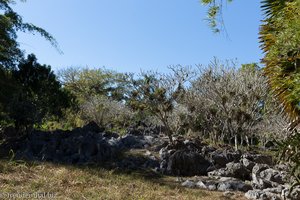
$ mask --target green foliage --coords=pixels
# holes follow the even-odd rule
[[[172,134],[179,134],[185,132],[184,128],[185,122],[188,116],[186,108],[181,104],[181,101],[185,92],[185,84],[193,77],[193,72],[188,68],[183,67],[179,66],[174,66],[176,67],[171,67],[172,73],[168,74],[161,74],[152,72],[142,73],[140,79],[136,80],[132,80],[133,85],[133,89],[130,97],[128,103],[133,109],[143,113],[154,117],[165,127],[166,133],[172,142]]]
[[[104,127],[113,124],[117,128],[124,128],[124,125],[128,123],[131,119],[132,115],[131,111],[125,104],[128,98],[129,91],[131,86],[129,79],[131,75],[119,73],[109,70],[99,68],[97,69],[92,69],[68,68],[59,72],[60,78],[66,90],[76,97],[76,106],[74,106],[70,109],[66,111],[65,118],[63,124],[66,123],[73,127],[81,126],[85,123],[92,121],[94,121],[100,126]]]
[[[34,55],[29,55],[27,59],[22,61],[18,66],[18,69],[12,70],[12,76],[21,88],[20,92],[16,94],[14,99],[12,99],[9,105],[9,116],[15,123],[16,128],[18,129],[31,127],[35,124],[40,124],[45,117],[54,116],[62,116],[62,110],[70,106],[71,97],[61,85],[52,71],[50,66],[40,65]]]
[[[14,68],[17,63],[22,59],[23,53],[21,49],[19,49],[19,45],[17,41],[17,31],[25,32],[34,33],[32,34],[38,33],[47,40],[59,51],[58,45],[56,41],[53,36],[43,29],[34,25],[30,23],[24,23],[21,16],[16,13],[11,7],[10,5],[16,2],[9,0],[0,0],[0,11],[2,11],[0,15],[0,28],[1,26],[0,33],[0,67],[9,68]]]
[[[300,19],[300,0],[261,0],[261,8],[264,14],[260,31],[261,47],[265,54],[265,55],[262,61],[265,65],[264,70],[273,94],[275,94],[281,105],[292,122],[290,125],[290,129],[294,129],[300,122],[300,59]],[[222,0],[218,1],[214,0],[201,0],[205,5],[209,5],[208,17],[211,24],[212,29],[217,32],[219,31],[217,24],[217,20],[222,18],[221,14]],[[294,139],[298,145],[300,142],[297,138],[293,137],[290,139],[291,143]],[[290,160],[296,164],[296,166],[300,166],[300,163]]]
[[[35,34],[37,33],[47,40],[59,51],[58,45],[53,36],[43,29],[32,24],[23,22],[22,17],[12,9],[11,5],[17,3],[12,0],[0,0],[0,46],[0,120],[6,123],[10,123],[11,119],[16,122],[16,126],[22,126],[26,124],[32,124],[40,120],[44,115],[50,111],[48,108],[52,107],[57,104],[56,100],[52,98],[53,102],[47,107],[47,104],[42,105],[45,101],[40,101],[41,93],[33,95],[38,90],[33,88],[41,85],[39,84],[33,87],[33,82],[31,86],[22,83],[25,79],[29,77],[40,83],[41,78],[39,74],[47,74],[47,67],[39,68],[41,72],[36,71],[36,74],[22,74],[22,70],[18,71],[15,67],[23,60],[24,52],[19,48],[19,44],[17,41],[17,31],[25,32]],[[57,85],[53,85],[50,89],[53,93],[53,88],[57,87]],[[44,106],[44,109],[37,105],[37,103]],[[21,78],[22,76],[24,80],[16,80],[16,78]],[[32,89],[32,92],[28,91],[28,87]],[[38,116],[37,113],[44,113]],[[57,95],[55,92],[54,98]],[[57,106],[57,111],[60,109]]]
[[[0,91],[0,121],[4,121],[8,122],[9,120],[8,116],[7,115],[9,104],[19,92],[21,87],[13,77],[11,71],[4,69],[0,67],[0,86],[1,84]]]
[[[294,184],[294,186],[299,185],[300,183],[300,151],[299,147],[300,141],[300,134],[296,131],[294,131],[294,133],[288,137],[283,141],[278,141],[277,143],[280,151],[280,159],[287,162],[292,163],[292,166],[291,171],[296,180]]]
[[[98,68],[100,69],[90,69],[84,68],[86,69],[74,68],[69,68],[60,71],[59,74],[61,80],[65,88],[69,91],[75,96],[76,96],[79,101],[83,101],[87,99],[91,96],[98,95],[103,95],[111,98],[118,101],[126,100],[126,96],[128,85],[129,75],[124,74],[104,69]]]
[[[299,81],[300,75],[299,71],[300,63],[300,51],[299,47],[300,39],[300,0],[286,1],[276,1],[266,0],[262,2],[262,7],[265,13],[265,19],[260,31],[262,46],[263,49],[266,53],[263,61],[266,65],[265,70],[267,76],[271,87],[286,111],[292,120],[298,119],[300,114],[300,109],[299,105],[300,101],[300,86]]]
[[[289,118],[293,123],[290,124],[290,129],[294,129],[299,124],[300,108],[300,46],[299,48],[300,40],[300,0],[291,0],[287,1],[279,0],[264,0],[262,3],[262,8],[265,13],[265,18],[260,32],[262,47],[265,53],[263,61],[265,65],[265,73],[268,78],[269,84]],[[290,162],[293,167],[292,173],[296,179],[296,184],[300,184],[300,178],[299,174],[300,164],[300,156],[299,151],[300,137],[298,132],[288,136],[287,139],[281,143],[279,143],[281,155],[281,159]]]
[[[250,71],[254,73],[255,73],[261,70],[261,69],[257,63],[250,63],[248,64],[242,64],[240,70],[243,71],[247,71],[247,69],[250,73]]]
[[[207,13],[207,19],[211,28],[215,33],[219,33],[224,27],[224,23],[222,18],[223,0],[201,0],[202,4],[209,7]],[[233,1],[231,0],[224,0],[229,3]]]

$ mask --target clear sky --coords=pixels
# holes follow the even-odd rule
[[[180,64],[184,65],[207,64],[215,56],[220,59],[237,59],[239,63],[259,62],[263,55],[259,47],[258,33],[260,21],[262,18],[260,10],[260,0],[236,0],[225,7],[224,16],[228,37],[224,34],[213,34],[205,21],[206,9],[201,4],[199,0],[27,0],[26,4],[18,2],[14,8],[22,16],[25,22],[30,22],[47,30],[56,38],[64,54],[60,54],[46,41],[42,38],[21,33],[18,40],[21,44],[21,48],[25,49],[27,53],[35,53],[40,63],[51,65],[54,70],[72,66],[104,67],[123,72],[138,72],[142,69],[164,71],[170,65]]]

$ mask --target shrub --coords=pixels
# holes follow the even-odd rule
[[[244,139],[249,146],[250,143],[249,137],[254,133],[260,132],[259,128],[265,114],[265,104],[269,94],[265,78],[260,70],[256,70],[252,67],[244,67],[238,70],[235,62],[229,62],[222,63],[215,59],[207,68],[199,68],[200,71],[199,76],[196,80],[192,82],[192,86],[186,96],[185,102],[190,111],[194,115],[193,129],[201,132],[204,136],[208,136],[215,141],[229,141],[234,138],[235,147],[237,150],[238,138],[242,143]]]

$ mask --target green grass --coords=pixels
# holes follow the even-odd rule
[[[224,199],[235,199],[244,200],[243,194],[238,193],[234,196],[230,198],[226,197],[220,192],[208,191],[204,190],[183,188],[176,182],[174,177],[161,176],[149,171],[143,171],[127,173],[121,171],[109,170],[95,166],[71,166],[49,163],[29,163],[21,161],[16,161],[0,160],[0,193],[15,193],[51,192],[55,194],[55,199],[113,199],[111,200],[126,199],[140,200],[149,199],[160,199],[164,200],[175,199],[183,200],[186,199],[190,200],[195,199],[211,200]]]

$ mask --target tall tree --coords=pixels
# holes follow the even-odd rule
[[[57,79],[50,66],[42,65],[38,63],[36,58],[32,53],[18,65],[18,69],[14,69],[12,75],[14,79],[19,85],[21,90],[9,104],[9,114],[11,118],[14,122],[17,129],[30,127],[35,124],[39,124],[45,117],[52,116],[62,116],[62,110],[70,105],[71,96],[69,94],[64,88],[62,88],[60,83]]]
[[[30,23],[23,22],[22,17],[12,9],[11,5],[17,3],[13,0],[0,0],[0,65],[0,119],[7,119],[8,115],[7,111],[7,107],[8,103],[12,102],[16,96],[20,93],[20,86],[14,79],[12,75],[12,70],[15,70],[18,63],[22,60],[24,56],[24,52],[20,48],[19,44],[17,41],[17,32],[28,32],[33,34],[38,33],[47,40],[59,51],[58,45],[56,41],[53,36],[43,29]],[[26,0],[19,0],[24,2]]]

